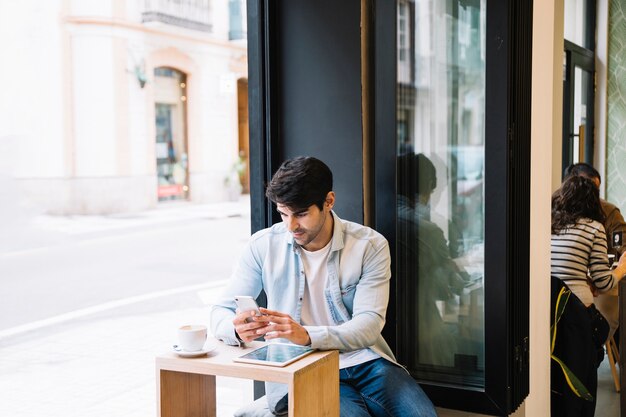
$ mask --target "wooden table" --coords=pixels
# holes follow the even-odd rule
[[[156,357],[157,385],[157,409],[159,417],[216,417],[216,389],[215,376],[224,376],[282,383],[288,384],[289,406],[289,416],[308,417],[330,416],[339,417],[339,390],[338,351],[316,351],[285,367],[277,367],[233,362],[232,358],[263,345],[263,342],[252,342],[245,348],[228,346],[219,341],[213,340],[217,348],[207,356],[196,358],[182,358],[174,353],[167,353]]]

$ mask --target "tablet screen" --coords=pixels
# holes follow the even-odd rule
[[[243,355],[236,359],[251,361],[256,361],[282,365],[290,362],[313,351],[311,347],[297,345],[273,343],[275,344],[269,344]]]

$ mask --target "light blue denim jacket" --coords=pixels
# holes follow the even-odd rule
[[[393,354],[381,334],[389,298],[389,284],[391,275],[389,246],[385,238],[374,230],[356,223],[342,220],[333,212],[334,228],[327,268],[328,274],[324,301],[327,305],[335,324],[331,326],[305,326],[311,339],[311,347],[322,350],[336,349],[345,352],[368,347],[382,357],[396,364]],[[238,345],[232,322],[236,307],[234,295],[249,295],[256,298],[262,289],[266,292],[269,309],[280,311],[290,315],[296,321],[300,321],[305,278],[299,247],[282,222],[253,234],[245,249],[226,289],[211,311],[211,328],[214,336],[231,345]],[[268,385],[268,399],[273,410],[271,391],[272,387]]]

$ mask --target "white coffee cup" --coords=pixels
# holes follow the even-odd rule
[[[203,348],[207,338],[207,327],[204,325],[183,325],[178,330],[178,338],[180,347],[185,351],[190,352],[199,351]]]

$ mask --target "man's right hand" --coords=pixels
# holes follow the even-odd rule
[[[266,322],[261,322],[253,321],[247,322],[246,319],[254,317],[256,314],[256,312],[251,310],[252,311],[239,312],[239,310],[233,319],[233,323],[235,331],[241,340],[246,343],[255,340],[263,335],[258,333],[258,330],[266,327],[270,324]]]

